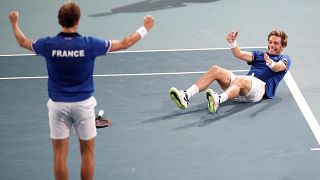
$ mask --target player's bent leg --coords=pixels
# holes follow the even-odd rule
[[[173,102],[175,102],[176,106],[181,109],[186,109],[188,105],[189,100],[187,95],[185,91],[181,90],[176,89],[178,88],[173,87],[171,89],[170,87],[169,93],[170,97]]]
[[[242,92],[239,92],[239,96],[233,99],[240,102],[256,102],[260,101],[263,97],[265,93],[265,82],[264,82],[257,78],[255,77],[249,76],[246,78],[250,80],[246,81],[249,82],[243,85],[243,87],[244,87]]]
[[[208,110],[211,112],[216,112],[218,107],[219,107],[220,102],[219,101],[219,95],[211,89],[207,89],[206,91],[206,95],[208,103]]]
[[[200,91],[202,91],[208,88],[211,83],[216,80],[218,82],[222,89],[226,89],[230,84],[230,71],[222,68],[218,66],[214,65],[208,70],[208,71],[197,80],[195,84],[196,84]]]
[[[89,140],[79,140],[80,144],[80,148],[82,160],[81,169],[81,179],[90,180],[92,180],[94,176],[94,150],[95,138],[93,138]]]
[[[56,179],[63,180],[67,180],[68,178],[68,171],[66,161],[67,161],[68,149],[69,138],[65,138],[67,139],[52,139],[52,143],[54,156],[54,174]]]
[[[233,99],[238,97],[239,96],[243,96],[247,95],[250,91],[252,86],[252,81],[250,76],[237,76],[231,84],[225,91],[228,95],[229,99]]]

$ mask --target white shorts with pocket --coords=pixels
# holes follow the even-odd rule
[[[73,126],[77,135],[79,139],[84,140],[89,140],[95,137],[97,134],[95,123],[95,112],[94,107],[97,105],[96,100],[93,96],[85,100],[78,102],[54,102],[53,100],[49,99],[47,103],[49,120],[50,132],[50,137],[53,139],[64,139],[69,137],[71,128]]]
[[[230,78],[231,80],[231,84],[235,79],[237,77],[243,77],[250,78],[252,82],[252,86],[251,89],[248,94],[244,96],[240,96],[240,95],[234,99],[233,99],[234,101],[243,102],[256,102],[260,101],[263,97],[265,93],[265,82],[261,81],[261,80],[253,76],[237,75],[231,72]]]

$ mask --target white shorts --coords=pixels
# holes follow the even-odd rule
[[[244,96],[240,96],[240,95],[234,99],[233,100],[240,102],[256,102],[260,101],[263,97],[265,93],[265,82],[264,82],[257,78],[253,76],[237,75],[236,75],[231,72],[230,78],[232,83],[234,81],[236,77],[243,77],[250,78],[252,82],[252,86],[248,94]]]
[[[93,96],[83,101],[77,102],[55,102],[50,99],[48,100],[47,105],[49,111],[48,114],[49,118],[50,134],[51,139],[64,139],[69,137],[70,133],[71,127],[74,126],[75,131],[79,139],[84,140],[89,140],[95,137],[97,134],[95,123],[95,112],[94,107],[97,105],[96,100]]]

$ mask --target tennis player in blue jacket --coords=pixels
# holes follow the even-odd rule
[[[189,88],[186,90],[179,90],[173,86],[169,91],[170,97],[176,104],[178,108],[183,109],[187,108],[190,98],[199,92],[206,90],[206,97],[208,101],[208,108],[210,112],[216,112],[216,111],[220,104],[230,99],[242,102],[258,102],[264,98],[272,98],[275,96],[276,90],[280,82],[288,71],[291,65],[292,59],[287,55],[282,54],[283,49],[287,46],[287,36],[285,32],[281,30],[274,30],[269,33],[267,39],[268,47],[267,51],[256,50],[249,52],[240,49],[236,42],[238,32],[232,31],[227,35],[226,39],[230,46],[232,52],[235,57],[246,62],[251,67],[247,75],[236,75],[232,72],[218,66],[214,65]],[[223,91],[220,95],[208,87],[213,81],[217,81]]]

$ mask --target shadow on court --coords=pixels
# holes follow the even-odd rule
[[[144,0],[146,1],[142,1],[128,5],[112,9],[111,10],[111,11],[104,12],[87,15],[90,17],[98,17],[105,16],[122,13],[133,13],[142,12],[155,11],[159,10],[175,8],[187,6],[187,3],[209,3],[214,2],[220,0]]]
[[[272,100],[268,99],[264,99],[258,103],[243,103],[232,101],[228,101],[220,106],[217,113],[212,113],[208,112],[207,107],[207,103],[203,103],[190,108],[187,110],[177,110],[171,113],[162,116],[149,119],[141,122],[144,123],[152,123],[160,121],[167,121],[177,119],[181,117],[181,116],[185,116],[191,114],[197,114],[201,116],[201,120],[181,126],[173,129],[174,130],[183,130],[188,128],[197,127],[205,127],[210,125],[215,122],[237,114],[243,111],[249,110],[251,107],[259,104],[261,106],[254,111],[248,111],[250,112],[247,118],[253,118],[257,116],[264,111],[268,111],[275,105],[282,101],[282,97],[277,97]]]

